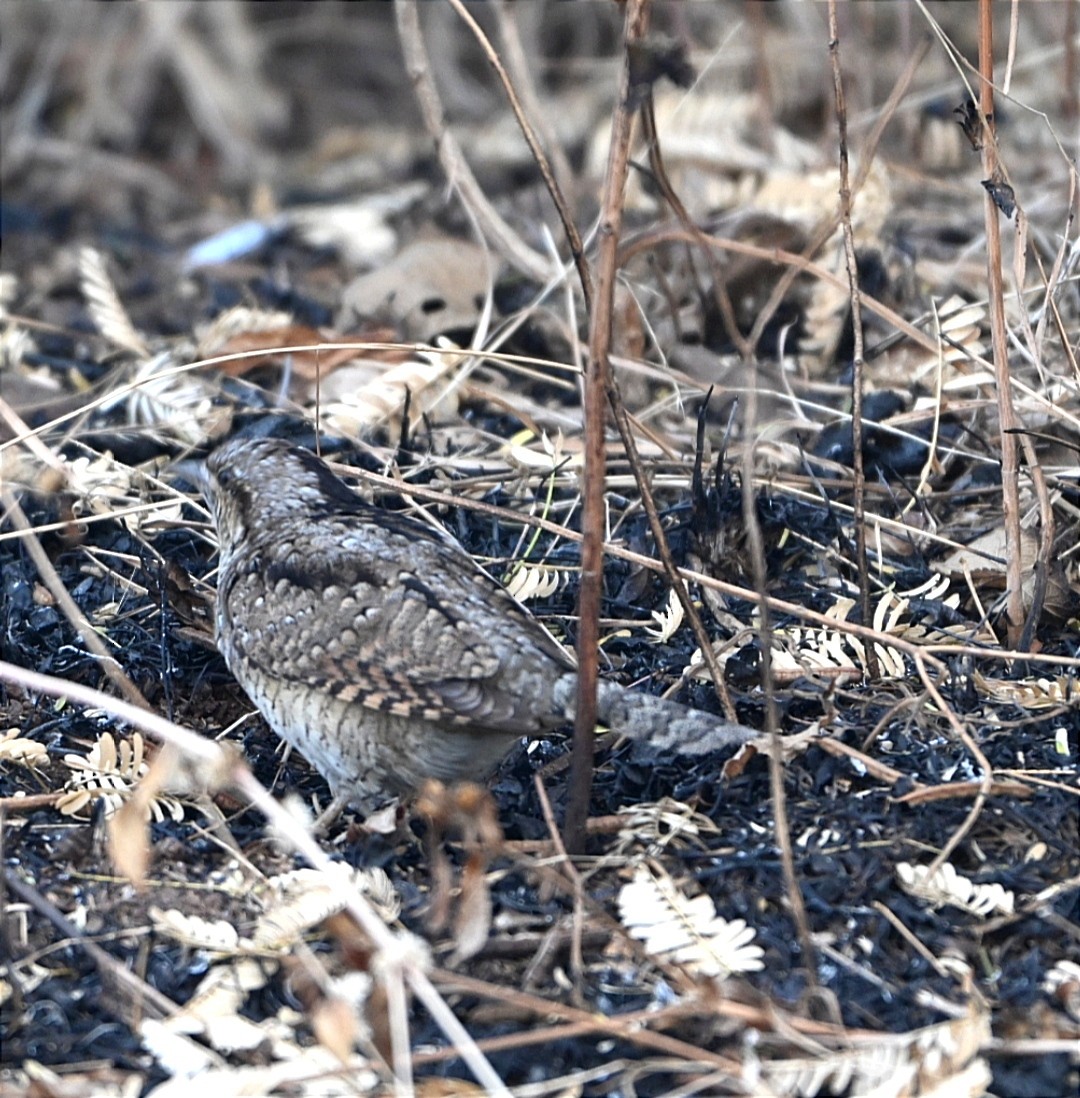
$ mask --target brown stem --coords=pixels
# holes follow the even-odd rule
[[[469,12],[461,0],[448,0],[461,19],[475,36],[503,86],[510,106],[520,127],[559,215],[569,244],[582,287],[587,313],[592,312],[592,285],[583,244],[569,208],[559,187],[549,161],[532,126],[527,118],[504,65],[482,29]]]
[[[1006,599],[1007,632],[1009,647],[1022,648],[1024,622],[1017,431],[1019,424],[1013,404],[1007,351],[1001,247],[998,208],[988,191],[983,197],[987,244],[988,300],[999,417],[1002,491],[1006,545],[1007,594]],[[992,0],[979,0],[979,33],[980,111],[985,127],[982,157],[986,180],[994,180],[1000,176],[994,114]]]
[[[853,486],[853,517],[856,546],[856,562],[862,620],[867,623],[871,621],[869,579],[867,560],[865,512],[865,476],[863,446],[863,421],[864,347],[857,263],[851,218],[852,195],[850,190],[846,100],[839,57],[840,44],[835,0],[829,0],[829,50],[832,64],[839,144],[840,214],[844,242],[854,343],[853,355],[852,402]],[[876,650],[872,647],[867,650],[867,668],[870,679],[878,679],[879,673]]]
[[[758,629],[761,663],[760,679],[765,700],[766,730],[770,739],[769,761],[770,789],[774,820],[774,832],[781,857],[786,893],[802,950],[804,967],[810,984],[817,986],[815,952],[796,871],[785,794],[783,755],[779,732],[772,667],[772,629],[766,590],[766,567],[763,539],[757,515],[753,473],[757,414],[756,376],[752,373],[745,408],[745,442],[741,473],[742,485],[742,510],[755,589],[758,599]]]
[[[413,85],[426,127],[435,144],[438,158],[450,184],[456,189],[488,239],[503,257],[528,276],[544,283],[552,275],[551,263],[527,246],[491,205],[480,187],[445,120],[437,90],[432,77],[422,34],[416,0],[395,0],[395,12],[399,36],[408,74]]]
[[[610,374],[609,356],[623,197],[628,170],[634,113],[630,105],[630,46],[645,36],[648,25],[649,0],[630,0],[625,11],[624,54],[618,101],[613,112],[611,138],[598,233],[597,288],[594,310],[590,318],[589,358],[585,378],[585,470],[582,515],[583,535],[578,639],[579,677],[569,795],[565,824],[565,844],[569,854],[583,853],[592,780],[597,702],[599,626],[605,514],[604,507],[605,462],[604,433]]]

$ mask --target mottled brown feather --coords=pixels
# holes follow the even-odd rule
[[[207,461],[205,490],[215,518],[221,549],[217,617],[218,643],[232,672],[274,729],[307,756],[338,793],[346,793],[358,807],[369,808],[390,793],[413,790],[428,776],[449,780],[484,778],[518,737],[542,735],[565,723],[574,710],[574,664],[545,629],[451,539],[408,517],[367,505],[315,455],[277,440],[236,440],[219,448]],[[747,740],[755,734],[703,713],[603,682],[599,698],[600,718],[632,736],[694,753]]]

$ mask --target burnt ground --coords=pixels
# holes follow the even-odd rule
[[[802,253],[835,207],[836,134],[824,7],[656,4],[653,31],[685,45],[703,80],[687,91],[656,83],[656,118],[667,171],[696,225],[733,244],[710,261],[660,201],[655,165],[639,150],[628,190],[613,359],[673,557],[684,568],[740,721],[765,730],[771,703],[784,740],[783,802],[805,937],[791,904],[767,756],[680,758],[605,740],[597,757],[588,851],[564,872],[549,824],[569,803],[567,737],[515,748],[488,786],[501,835],[475,840],[404,808],[390,823],[342,818],[319,841],[379,903],[388,924],[430,943],[433,980],[506,1087],[599,1094],[810,1094],[913,1093],[1074,1094],[1080,1070],[1080,844],[1078,840],[1080,443],[1078,256],[1068,156],[1075,157],[1077,6],[1046,4],[1022,11],[1015,81],[996,118],[1002,157],[1020,212],[1005,221],[1009,355],[1021,433],[1023,657],[1009,656],[999,407],[993,381],[980,163],[952,113],[966,95],[939,39],[919,46],[931,18],[965,57],[976,58],[975,5],[932,5],[918,18],[886,6],[841,8],[840,40],[855,165],[877,119],[889,118],[852,220],[862,293],[878,306],[863,312],[869,619],[859,604],[850,417],[854,344],[848,292],[823,293],[844,270],[841,238],[826,231],[805,270],[771,303],[786,253]],[[583,310],[493,245],[490,267],[423,131],[389,6],[262,5],[12,8],[0,83],[4,145],[0,642],[4,663],[116,695],[117,686],[57,594],[63,589],[154,713],[237,747],[265,787],[325,806],[326,784],[253,713],[212,644],[215,540],[193,486],[169,466],[237,432],[285,436],[349,466],[380,507],[407,505],[371,473],[393,473],[497,577],[525,561],[518,597],[572,645],[579,585],[582,410],[574,366],[588,342]],[[59,702],[6,674],[0,689],[4,973],[0,973],[3,1085],[39,1094],[166,1092],[170,1077],[291,1094],[357,1093],[390,1086],[385,999],[348,990],[378,969],[377,952],[320,909],[305,913],[285,875],[305,864],[232,789],[215,791],[216,830],[205,801],[169,784],[153,805],[144,875],[133,882],[109,820],[144,775],[131,729],[102,708]],[[613,554],[604,563],[602,673],[717,713],[722,706],[686,622],[664,626],[670,595],[632,470],[612,431],[606,497]],[[582,230],[596,217],[621,45],[615,6],[535,3],[512,11],[567,165]],[[483,57],[448,6],[421,12],[446,117],[483,191],[537,257],[560,225]],[[407,1021],[418,1090],[435,1094],[435,1079],[471,1077],[431,1013],[412,1000]],[[658,896],[654,920],[691,930],[679,957],[642,931],[624,888],[645,880]],[[410,348],[445,333],[468,342],[480,323],[485,354],[424,369]],[[713,915],[751,927],[760,956],[721,946]],[[215,974],[244,988],[211,1013],[195,1010]],[[764,638],[755,609],[755,562],[774,605]],[[945,854],[935,886],[918,890],[905,875]],[[287,909],[293,930],[266,946],[265,923]],[[909,59],[918,61],[898,106],[885,106]],[[406,379],[376,392],[372,379],[406,362]],[[449,928],[432,924],[453,886]],[[281,350],[347,341],[362,350]],[[851,626],[873,627],[876,659]],[[744,496],[762,537],[756,560]]]

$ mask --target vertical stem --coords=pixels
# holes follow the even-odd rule
[[[1017,430],[1019,426],[1012,400],[1005,325],[999,211],[988,192],[983,199],[987,246],[988,301],[998,405],[1001,458],[1002,495],[1006,541],[1007,594],[1006,610],[1009,648],[1020,648],[1024,626]],[[979,0],[979,32],[980,114],[985,121],[982,155],[986,180],[997,180],[1000,176],[994,117],[992,0]]]
[[[605,464],[605,425],[610,373],[609,357],[618,248],[622,219],[623,194],[627,177],[634,112],[630,104],[630,48],[645,35],[648,26],[649,0],[628,0],[624,28],[624,56],[618,99],[613,112],[611,137],[597,241],[597,286],[590,323],[589,354],[585,378],[585,471],[582,514],[583,533],[577,653],[580,661],[568,806],[565,821],[565,845],[570,855],[584,851],[592,779],[597,703],[599,623],[603,559]]]
[[[830,52],[833,72],[839,146],[840,216],[845,249],[853,332],[852,424],[854,490],[853,495],[853,517],[856,545],[856,561],[862,620],[867,626],[871,621],[866,539],[865,504],[865,477],[863,447],[863,429],[864,347],[861,317],[861,300],[851,217],[852,197],[850,188],[846,101],[839,58],[839,42],[836,0],[829,1]],[[878,678],[878,662],[874,646],[867,646],[868,673],[872,679]]]

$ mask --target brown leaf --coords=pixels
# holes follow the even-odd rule
[[[150,858],[149,822],[151,818],[151,806],[160,792],[165,789],[178,767],[180,760],[179,751],[170,745],[164,745],[154,758],[148,771],[135,788],[131,796],[107,821],[110,856],[117,871],[130,879],[135,888],[140,890],[145,887],[145,877]]]
[[[391,1063],[393,1058],[393,1044],[391,1036],[387,993],[384,985],[377,980],[365,1005],[365,1018],[372,1033],[372,1044],[387,1063]]]
[[[483,249],[465,240],[435,238],[416,240],[402,250],[394,260],[354,280],[344,291],[337,323],[342,327],[375,318],[392,323],[406,338],[431,343],[437,335],[464,329],[471,330],[476,326],[489,285],[488,258]]]
[[[270,330],[239,333],[226,341],[216,353],[223,355],[242,354],[261,350],[266,352],[221,364],[222,371],[229,376],[242,377],[258,367],[273,366],[284,368],[287,356],[292,372],[302,380],[311,381],[325,376],[345,363],[354,360],[359,352],[348,347],[322,350],[288,351],[289,347],[350,342],[389,342],[397,338],[394,330],[383,326],[345,335],[329,334],[305,325],[294,324]],[[405,356],[390,353],[386,360],[396,361]],[[381,351],[377,356],[382,360],[387,353]]]
[[[134,795],[107,819],[107,823],[110,858],[117,873],[128,878],[136,889],[141,891],[145,886],[145,878],[150,859],[149,821],[144,802]]]
[[[351,914],[343,911],[326,918],[324,925],[328,932],[337,940],[345,961],[349,968],[359,971],[368,971],[373,950],[370,940]]]
[[[455,944],[452,961],[466,960],[479,952],[486,943],[491,926],[492,910],[491,897],[486,878],[486,859],[475,852],[469,859],[462,875],[459,900],[454,913],[453,929]]]
[[[352,1007],[343,999],[331,995],[321,1000],[312,1011],[310,1018],[313,1031],[318,1041],[344,1063],[349,1060],[359,1033],[358,1019]]]

